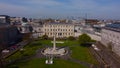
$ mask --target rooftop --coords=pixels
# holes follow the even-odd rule
[[[120,32],[120,23],[112,23],[114,24],[109,24],[104,27],[106,29],[118,32]]]
[[[120,29],[120,23],[112,23],[114,24],[110,24],[106,25],[106,27],[113,28]]]
[[[63,24],[74,25],[72,23],[68,23],[56,22],[53,22],[49,23],[45,23],[48,24]]]

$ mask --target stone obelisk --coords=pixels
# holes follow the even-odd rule
[[[56,36],[55,27],[54,30],[54,34],[53,32],[54,36],[53,45],[53,51],[56,51]]]

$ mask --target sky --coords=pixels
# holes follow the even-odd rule
[[[120,0],[0,0],[0,15],[5,15],[24,17],[36,18],[43,17],[56,18],[57,17],[67,17],[74,16],[72,17],[91,18],[108,19],[120,19],[120,8],[119,10],[120,4]]]

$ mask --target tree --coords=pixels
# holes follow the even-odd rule
[[[23,17],[22,20],[24,22],[28,22],[27,18]]]
[[[75,40],[75,37],[71,36],[70,36],[69,35],[68,40],[72,40],[70,41]]]
[[[83,34],[79,36],[79,41],[80,45],[83,45],[88,43],[91,42],[91,37],[86,34]]]
[[[48,38],[48,36],[46,34],[42,36],[42,40],[43,39],[47,40]]]
[[[32,32],[33,31],[33,27],[31,26],[29,26],[29,31]]]

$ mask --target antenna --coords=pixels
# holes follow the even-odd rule
[[[85,13],[85,23],[87,23],[87,13]]]

